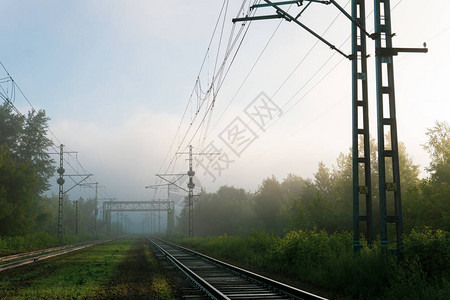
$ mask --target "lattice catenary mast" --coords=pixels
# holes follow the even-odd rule
[[[396,120],[393,62],[393,57],[400,52],[427,52],[427,48],[392,48],[392,42],[390,0],[374,0],[375,33],[369,34],[366,30],[365,0],[351,0],[351,16],[335,1],[308,0],[273,2],[266,0],[264,4],[253,5],[251,9],[266,7],[272,7],[276,9],[276,15],[255,16],[232,19],[234,22],[283,18],[298,25],[340,54],[352,61],[352,134],[353,202],[354,251],[358,251],[360,247],[360,222],[365,223],[367,238],[370,247],[374,238],[372,210],[372,185],[371,180],[369,118],[368,107],[367,56],[366,37],[375,40],[376,59],[377,115],[379,177],[381,241],[382,249],[388,249],[388,223],[395,223],[396,245],[395,252],[400,253],[401,247],[402,225],[401,193],[400,184],[398,144]],[[332,4],[352,22],[352,55],[347,55],[298,20],[307,7],[313,2],[327,5]],[[279,6],[295,4],[302,7],[304,1],[309,3],[294,17]],[[387,192],[392,192],[393,210],[388,217]],[[392,165],[392,174],[386,174],[386,163]],[[360,168],[364,176],[359,176]],[[386,132],[390,140],[386,141]]]

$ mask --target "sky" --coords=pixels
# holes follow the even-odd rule
[[[218,172],[213,165],[206,166],[211,156],[197,156],[194,165],[197,186],[213,192],[223,185],[230,185],[254,192],[264,179],[273,175],[282,181],[289,173],[312,178],[321,160],[331,169],[340,153],[349,153],[351,144],[351,63],[322,43],[294,23],[277,20],[255,21],[245,25],[246,33],[236,53],[236,46],[226,64],[229,69],[215,97],[214,110],[199,124],[212,98],[208,98],[196,116],[201,99],[196,95],[207,89],[224,59],[226,44],[234,27],[234,37],[243,25],[231,21],[239,12],[242,1],[228,1],[226,16],[221,15],[215,35],[209,43],[224,2],[219,0],[169,1],[107,0],[85,1],[4,0],[0,6],[1,21],[0,60],[36,109],[44,109],[50,118],[49,127],[58,139],[55,144],[63,143],[69,150],[79,152],[66,158],[73,168],[66,167],[67,172],[95,174],[89,182],[100,182],[100,197],[112,197],[122,200],[147,200],[165,197],[165,191],[158,194],[144,186],[162,183],[154,174],[171,173],[185,173],[188,169],[187,155],[174,153],[187,151],[190,139],[196,153],[220,151],[222,171]],[[448,92],[450,63],[450,5],[448,1],[391,0],[392,23],[395,47],[422,47],[425,41],[430,51],[426,54],[401,54],[394,59],[398,135],[416,164],[420,165],[422,178],[429,161],[428,155],[422,146],[427,140],[425,133],[437,120],[450,122],[450,97]],[[350,22],[332,6],[312,3],[300,20],[346,53],[350,53]],[[369,40],[369,106],[371,136],[376,137],[375,79],[373,42]],[[261,124],[249,114],[252,105],[266,100],[276,114],[270,123]],[[250,134],[237,149],[226,144],[232,129],[244,125]],[[70,198],[93,197],[93,189],[77,187],[71,191]],[[13,103],[24,113],[32,107],[19,94]],[[367,29],[373,33],[372,1],[367,1]],[[259,8],[256,15],[274,14],[272,8]],[[349,0],[336,1],[349,11]],[[50,192],[58,191],[56,182]],[[298,12],[299,8],[294,6],[289,11]]]

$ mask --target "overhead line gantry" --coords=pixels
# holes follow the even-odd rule
[[[376,86],[377,112],[378,149],[381,244],[383,249],[388,250],[388,223],[394,223],[396,235],[396,247],[393,251],[400,254],[402,242],[403,226],[401,200],[398,145],[395,104],[393,57],[401,52],[426,53],[428,48],[394,48],[392,44],[391,17],[390,0],[374,0],[375,33],[371,34],[367,32],[366,25],[365,0],[351,0],[351,16],[335,1],[306,0],[273,2],[265,0],[265,3],[253,5],[250,9],[269,7],[276,9],[276,14],[259,16],[255,15],[232,19],[233,23],[235,22],[284,18],[287,21],[295,23],[335,51],[352,61],[352,141],[353,197],[353,222],[354,240],[353,247],[356,252],[360,249],[360,222],[365,223],[367,239],[370,247],[374,241],[372,209],[372,185],[371,178],[369,120],[368,105],[367,60],[367,47],[366,38],[368,37],[375,41]],[[346,54],[307,26],[298,20],[305,10],[311,3],[332,4],[352,22],[351,34],[352,42],[352,54]],[[309,3],[294,17],[280,6],[297,4],[300,8],[305,1]],[[394,210],[388,217],[387,206],[387,192],[392,192]],[[386,163],[390,160],[388,164],[392,165],[392,174],[386,174]],[[360,168],[364,174],[360,180],[359,172]],[[364,207],[365,211],[361,214],[360,207]],[[387,136],[390,140],[386,141],[386,133],[391,133]],[[384,107],[389,112],[385,115]],[[362,199],[364,205],[359,205]],[[362,144],[360,152],[360,139]]]

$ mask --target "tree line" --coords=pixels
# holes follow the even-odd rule
[[[222,186],[217,192],[211,193],[203,192],[195,199],[194,216],[195,234],[204,236],[225,234],[246,235],[255,230],[282,234],[291,230],[304,229],[323,229],[331,233],[337,231],[352,231],[352,163],[351,150],[346,154],[341,153],[331,168],[320,162],[313,178],[304,178],[290,173],[282,181],[272,176],[264,179],[256,191],[252,193],[232,186]],[[15,114],[6,102],[0,106],[0,236],[24,235],[29,233],[38,232],[56,233],[58,198],[44,194],[50,187],[49,181],[55,173],[55,161],[47,154],[53,142],[47,137],[48,118],[43,110],[32,110],[25,116]],[[424,179],[419,179],[419,169],[407,153],[404,144],[399,143],[400,172],[402,183],[404,227],[405,234],[413,228],[428,226],[445,230],[450,230],[450,125],[446,122],[436,122],[435,126],[427,130],[428,140],[424,147],[430,155],[431,162],[427,169],[429,176]],[[79,232],[90,232],[94,231],[95,213],[95,199],[82,199],[78,199],[79,218]],[[372,138],[371,145],[373,208],[375,229],[379,228],[378,183],[377,146]],[[75,233],[75,204],[65,196],[64,201],[64,226],[66,233]],[[177,231],[188,232],[187,208],[178,216]],[[101,231],[102,222],[97,222],[97,230]]]
[[[44,110],[32,110],[26,115],[17,115],[8,103],[4,103],[0,108],[0,236],[11,236],[24,235],[36,232],[45,232],[51,234],[57,234],[57,223],[58,201],[57,195],[48,196],[44,194],[50,187],[50,180],[55,173],[55,162],[48,153],[51,149],[52,141],[47,137],[48,123],[49,119]],[[78,201],[78,232],[92,232],[94,228],[95,199],[80,199]],[[75,222],[76,211],[74,203],[64,196],[64,231],[69,234],[76,233]]]
[[[312,179],[290,174],[281,181],[273,176],[264,179],[254,194],[232,186],[223,186],[215,193],[202,192],[195,202],[194,211],[194,230],[196,235],[205,236],[229,234],[234,235],[246,235],[255,230],[269,232],[281,235],[292,230],[320,229],[332,233],[338,231],[352,231],[352,157],[351,150],[346,154],[340,153],[333,168],[328,168],[323,162],[319,162],[317,170]],[[450,127],[448,123],[437,121],[434,127],[427,130],[428,141],[424,146],[431,158],[431,162],[427,169],[428,178],[419,179],[419,168],[408,154],[404,143],[399,143],[400,174],[401,178],[404,232],[408,233],[414,228],[429,226],[436,229],[450,230]],[[377,148],[374,139],[371,139],[371,146],[373,209],[374,230],[379,229],[378,173]],[[188,213],[186,207],[178,218],[177,231],[186,233],[188,225]],[[392,166],[387,165],[387,173],[391,172]]]

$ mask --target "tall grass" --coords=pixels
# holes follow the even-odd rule
[[[176,240],[186,246],[219,258],[232,260],[245,265],[249,265],[317,286],[327,291],[332,298],[385,299],[450,299],[450,259],[449,232],[425,228],[420,231],[414,231],[404,237],[404,250],[401,258],[382,252],[377,244],[372,250],[365,246],[355,255],[352,249],[352,235],[346,232],[331,234],[321,231],[291,231],[281,238],[273,235],[262,233],[254,233],[250,236],[227,236],[186,239],[179,236]]]

